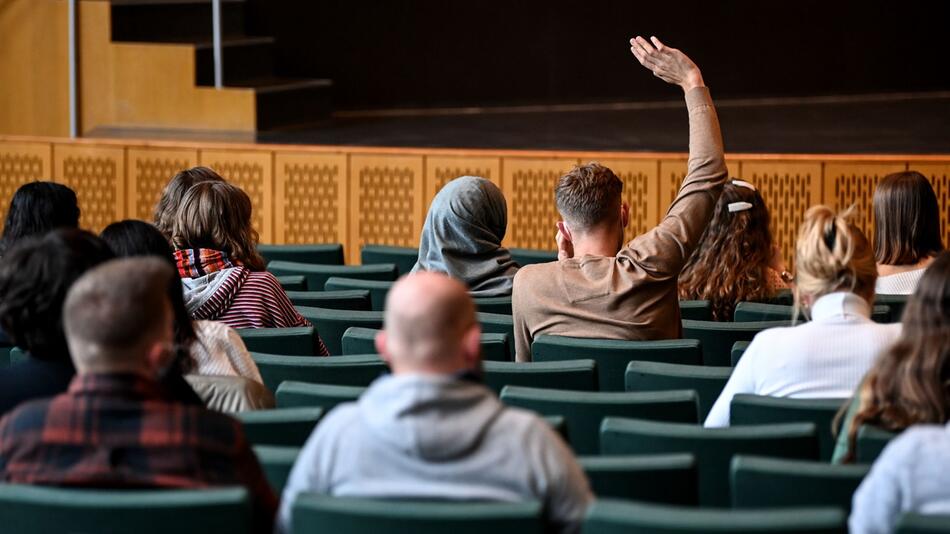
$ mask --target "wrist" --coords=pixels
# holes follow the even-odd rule
[[[685,93],[697,87],[701,87],[705,85],[701,74],[699,70],[695,69],[688,74],[680,85],[683,89]]]

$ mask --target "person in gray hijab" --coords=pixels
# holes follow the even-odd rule
[[[428,212],[421,235],[418,261],[411,272],[425,271],[442,272],[465,283],[473,297],[511,296],[513,278],[519,267],[502,243],[507,227],[507,206],[504,196],[498,187],[490,181],[481,177],[463,176],[451,181],[440,190],[433,200]]]

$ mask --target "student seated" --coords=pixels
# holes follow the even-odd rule
[[[752,184],[741,180],[733,180],[725,185],[710,223],[679,277],[679,298],[685,300],[707,300],[711,303],[712,319],[718,321],[732,321],[736,303],[744,301],[761,301],[775,296],[778,291],[786,288],[792,276],[786,271],[780,250],[773,243],[770,227],[770,215],[763,198]]]
[[[864,234],[850,220],[850,210],[840,216],[826,206],[815,206],[807,211],[799,231],[796,250],[795,311],[804,306],[810,316],[810,322],[792,327],[772,328],[758,334],[743,355],[705,421],[705,427],[722,427],[730,425],[730,404],[735,394],[752,394],[797,398],[848,398],[879,355],[890,346],[900,333],[900,324],[877,324],[870,319],[877,273],[871,248]]]
[[[174,358],[174,318],[166,292],[175,270],[158,258],[130,258],[110,261],[86,273],[70,289],[62,311],[66,337],[77,373],[66,392],[49,399],[26,402],[0,420],[0,481],[23,484],[125,488],[197,488],[240,485],[247,488],[254,507],[255,532],[270,532],[277,501],[239,423],[228,416],[166,398],[157,378]]]
[[[154,220],[155,225],[167,240],[171,241],[178,210],[182,200],[189,189],[195,184],[205,182],[225,182],[224,178],[208,167],[199,166],[180,171],[172,178],[165,187],[155,209]]]
[[[41,237],[51,230],[59,228],[68,228],[75,229],[79,228],[80,210],[75,192],[67,186],[52,182],[31,182],[23,185],[17,189],[8,208],[0,244],[0,255],[4,254],[15,243],[21,239],[32,236]]]
[[[559,530],[577,531],[592,497],[586,477],[567,446],[545,421],[533,413],[505,406],[481,383],[480,330],[475,318],[475,306],[464,285],[440,273],[413,273],[398,281],[387,296],[384,331],[377,336],[376,347],[393,372],[374,381],[358,402],[339,405],[318,425],[297,458],[284,490],[277,530],[290,533],[292,503],[302,491],[338,496],[397,499],[487,501],[539,500],[545,503],[549,517]]]
[[[677,277],[698,243],[713,213],[727,175],[718,120],[708,90],[696,65],[684,54],[653,39],[653,44],[638,36],[630,42],[633,53],[641,63],[666,82],[680,86],[685,93],[690,125],[690,153],[687,175],[680,191],[665,217],[656,228],[632,240],[622,249],[623,233],[628,221],[629,207],[621,201],[622,182],[610,169],[595,163],[579,166],[561,177],[555,189],[556,204],[563,221],[558,224],[559,261],[523,267],[515,277],[512,300],[517,361],[529,361],[531,341],[540,334],[612,339],[645,340],[680,338],[682,332],[678,300]]]
[[[904,311],[901,335],[892,347],[883,353],[868,373],[853,399],[840,432],[833,462],[851,462],[854,458],[857,432],[861,425],[872,425],[895,433],[917,424],[946,424],[950,418],[950,391],[946,388],[950,380],[950,285],[950,252],[942,252],[927,268]]]
[[[425,271],[442,272],[465,283],[473,297],[507,296],[511,294],[513,277],[519,268],[507,249],[502,246],[507,226],[507,205],[501,190],[490,181],[480,177],[464,176],[452,180],[439,191],[431,203],[421,234],[418,261],[412,272]]]
[[[935,193],[928,179],[916,170],[891,174],[884,177],[875,190],[873,201],[875,227],[874,244],[879,276],[876,287],[877,294],[892,294],[909,295],[913,292],[925,269],[944,248],[940,235],[940,210]]]
[[[270,328],[312,326],[296,310],[276,278],[264,270],[265,262],[256,249],[258,237],[251,224],[252,206],[248,195],[236,186],[220,181],[205,181],[192,186],[183,197],[174,223],[172,239],[176,264],[185,290],[185,301],[188,311],[195,320],[219,321],[233,328]],[[319,355],[328,355],[327,349],[320,339]]]

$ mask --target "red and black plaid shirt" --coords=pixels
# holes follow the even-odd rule
[[[238,422],[231,417],[199,407],[166,400],[155,382],[133,374],[110,375],[77,375],[66,392],[50,399],[24,403],[0,420],[0,481],[26,484],[122,488],[201,488],[217,486],[245,486],[250,493],[258,531],[270,531],[277,500]]]

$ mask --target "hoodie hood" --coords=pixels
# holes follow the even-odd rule
[[[245,267],[239,266],[216,271],[196,278],[182,278],[185,305],[188,312],[194,319],[199,320],[205,319],[209,320],[219,316],[229,309],[234,298],[244,283],[248,272]]]
[[[375,437],[408,455],[431,461],[446,461],[462,456],[477,448],[491,425],[504,408],[494,394],[482,385],[448,376],[410,375],[389,376],[378,378],[358,401],[358,409],[369,430]]]

